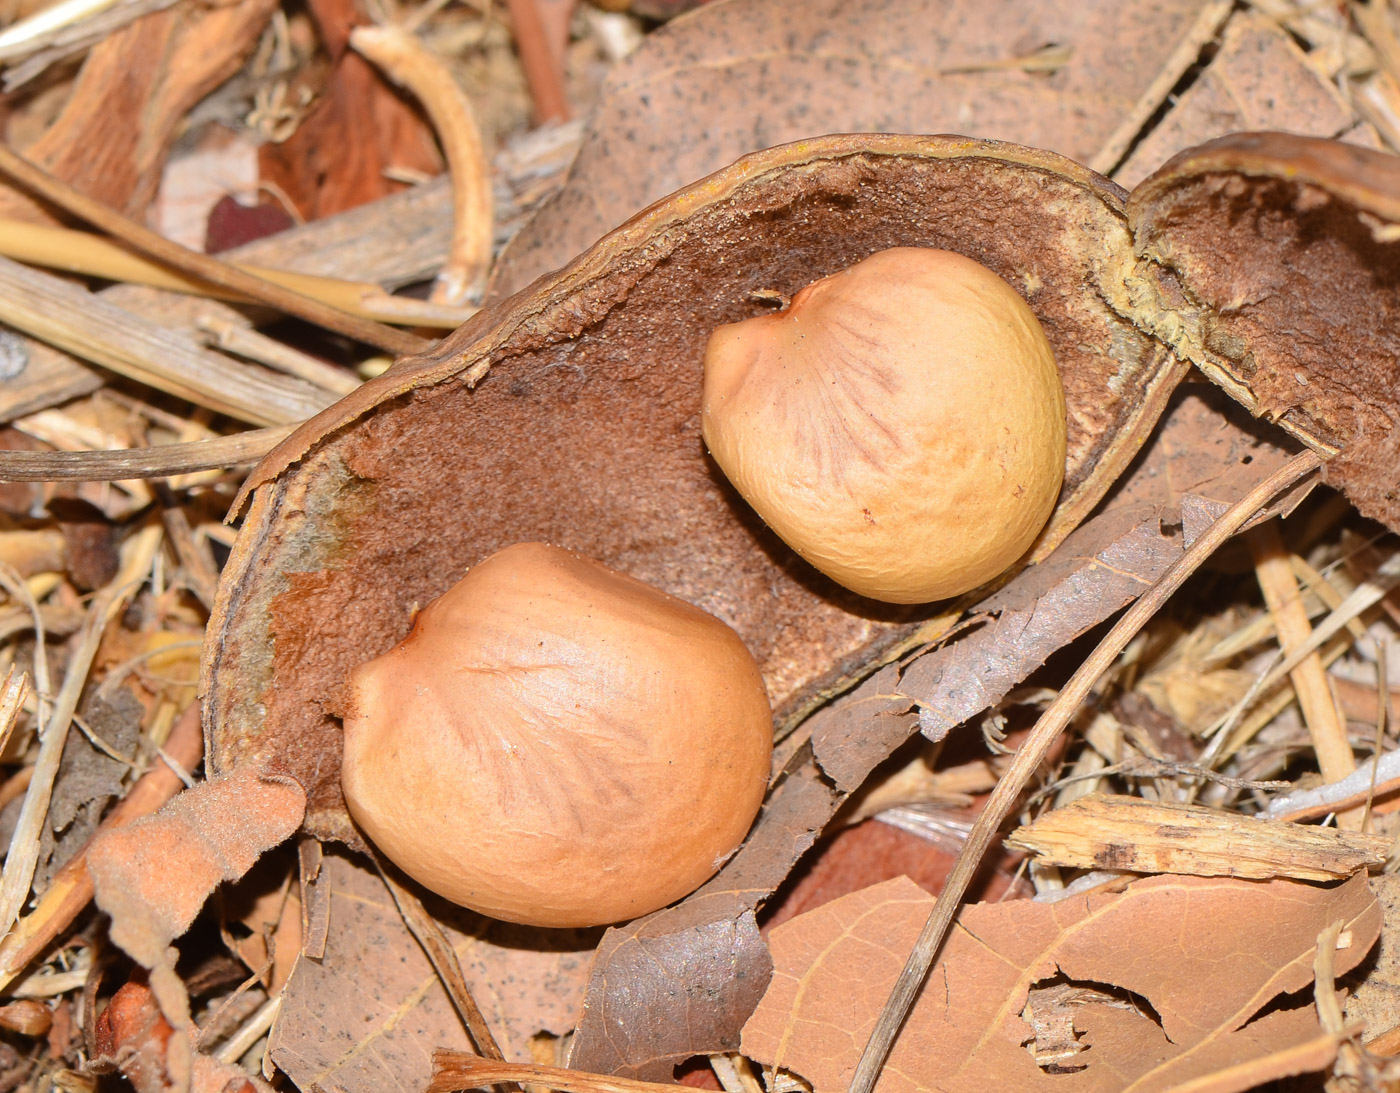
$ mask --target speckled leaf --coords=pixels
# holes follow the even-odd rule
[[[496,296],[505,296],[567,261],[640,208],[751,151],[812,136],[842,132],[961,133],[1045,147],[1102,169],[1111,166],[1229,12],[1222,0],[1079,0],[1073,3],[1007,0],[738,0],[711,4],[663,28],[608,76],[567,186],[515,239],[494,275]]]

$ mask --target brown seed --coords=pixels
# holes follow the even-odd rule
[[[551,927],[594,925],[630,919],[670,903],[698,887],[741,842],[761,804],[769,771],[772,725],[764,684],[750,653],[729,626],[695,607],[570,551],[532,542],[511,547],[488,558],[421,614],[405,642],[352,672],[342,782],[352,816],[376,845],[416,880],[449,899],[497,918]]]
[[[777,534],[816,568],[859,594],[894,603],[919,603],[958,595],[990,580],[1024,555],[1047,520],[1058,495],[1064,472],[1066,435],[1064,396],[1050,344],[1026,302],[995,273],[962,255],[922,247],[886,250],[801,290],[786,310],[718,328],[709,341],[705,358],[702,429],[712,455],[737,489]]]

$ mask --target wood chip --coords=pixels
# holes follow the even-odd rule
[[[1007,845],[1034,853],[1045,863],[1078,868],[1266,879],[1278,877],[1319,881],[1335,880],[1384,861],[1391,841],[1386,837],[1249,817],[1200,806],[1153,802],[1126,796],[1094,795],[1052,811],[1007,837]]]

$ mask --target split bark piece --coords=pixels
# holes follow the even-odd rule
[[[1052,810],[1008,836],[1007,845],[1037,855],[1044,863],[1075,868],[1265,879],[1277,877],[1316,881],[1336,880],[1384,863],[1392,840],[1387,837],[1251,817],[1203,806],[1151,802],[1138,797],[1091,795]]]

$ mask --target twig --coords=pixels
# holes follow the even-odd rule
[[[1281,647],[1287,655],[1306,642],[1312,630],[1294,576],[1289,553],[1283,543],[1274,519],[1245,532],[1254,563],[1257,579],[1276,630]],[[1328,782],[1337,781],[1351,773],[1356,766],[1345,729],[1328,685],[1320,656],[1314,650],[1290,672],[1295,693],[1314,746],[1323,778]]]
[[[5,219],[0,221],[0,254],[15,260],[72,273],[245,303],[247,296],[178,272],[136,254],[120,244],[93,233]],[[473,312],[469,309],[451,308],[405,297],[393,297],[395,310],[386,310],[381,285],[232,262],[231,266],[360,318],[448,328],[459,325]]]
[[[1323,462],[1314,452],[1306,451],[1294,457],[1250,491],[1212,523],[1145,594],[1132,604],[1044,711],[989,798],[974,825],[868,1040],[849,1088],[849,1093],[871,1093],[902,1025],[937,956],[966,891],[996,833],[1035,770],[1101,676],[1146,622],[1211,554],[1276,495],[1319,468]]]
[[[206,609],[212,609],[218,580],[218,570],[207,549],[195,542],[188,519],[175,494],[165,486],[157,486],[156,490],[166,531],[184,570],[188,586]]]
[[[483,1056],[499,1061],[504,1057],[464,978],[457,955],[438,925],[415,895],[400,884],[379,854],[375,852],[373,860],[401,915],[405,924],[423,949],[442,982],[452,1003],[477,1049]],[[498,1083],[513,1093],[520,1093],[519,1086],[509,1081]]]
[[[536,122],[567,121],[571,115],[559,65],[549,44],[536,0],[508,0],[508,7],[517,48],[534,105]]]
[[[341,398],[360,386],[361,381],[351,373],[293,348],[252,328],[215,315],[199,315],[195,321],[197,327],[212,338],[214,344],[227,351],[306,381]]]
[[[4,751],[10,740],[28,689],[28,675],[11,664],[7,672],[5,680],[0,686],[0,752]]]
[[[0,171],[39,197],[80,218],[159,261],[208,282],[321,326],[399,355],[408,355],[424,351],[431,343],[421,338],[344,312],[256,276],[220,260],[186,248],[137,223],[70,186],[0,143]]]
[[[1371,758],[1371,778],[1360,827],[1361,831],[1367,831],[1375,798],[1377,779],[1385,736],[1389,723],[1390,693],[1388,682],[1389,641],[1383,638],[1377,642],[1377,691],[1376,736]]]
[[[425,1093],[445,1093],[507,1082],[517,1082],[539,1085],[563,1093],[676,1093],[687,1088],[677,1084],[657,1083],[531,1063],[513,1063],[478,1057],[465,1052],[439,1049],[433,1053],[433,1076]]]
[[[269,999],[260,1006],[223,1046],[215,1053],[215,1057],[222,1062],[234,1064],[270,1030],[280,1008],[282,997],[280,994]]]
[[[90,841],[57,872],[34,911],[18,922],[0,944],[0,992],[9,986],[20,972],[41,955],[54,939],[70,925],[91,900],[93,888],[86,857]],[[136,782],[99,827],[99,833],[121,826],[153,812],[185,787],[164,764],[156,764]],[[204,743],[198,702],[189,707],[177,722],[164,748],[185,767],[193,768],[201,761]]]
[[[393,82],[405,88],[419,100],[433,125],[449,165],[453,197],[453,231],[449,258],[438,274],[432,296],[434,302],[456,305],[480,299],[491,266],[494,235],[494,214],[490,172],[479,127],[471,103],[438,56],[409,33],[395,26],[358,26],[350,33],[350,45],[380,68]]]
[[[0,450],[0,481],[110,481],[128,479],[162,478],[189,472],[255,463],[293,431],[296,426],[288,425],[247,431],[214,438],[141,448],[104,451],[63,452],[35,452]]]
[[[27,897],[37,863],[41,829],[47,817],[58,766],[76,707],[105,628],[142,584],[162,537],[159,525],[146,527],[129,541],[123,563],[116,577],[96,595],[68,664],[63,683],[42,733],[33,777],[22,806],[0,881],[0,930],[9,931]]]

